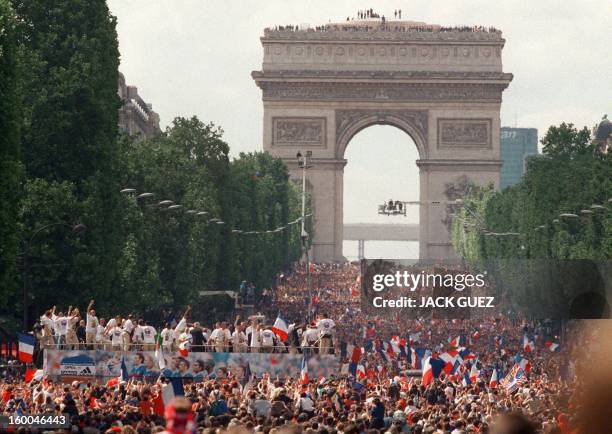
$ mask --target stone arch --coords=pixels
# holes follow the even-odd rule
[[[454,257],[447,221],[447,210],[439,204],[448,201],[446,185],[465,175],[474,183],[499,185],[500,153],[500,109],[503,91],[512,80],[512,74],[503,72],[501,54],[505,41],[500,31],[478,31],[420,32],[400,27],[375,29],[370,22],[364,23],[334,23],[324,31],[268,29],[261,38],[263,57],[261,70],[251,72],[253,78],[262,91],[263,113],[263,148],[286,163],[293,178],[301,178],[301,170],[296,161],[296,151],[312,152],[313,167],[307,174],[312,183],[314,219],[313,257],[315,261],[342,260],[343,222],[343,186],[346,148],[353,137],[360,131],[372,125],[391,125],[407,133],[416,144],[419,155],[419,253],[421,258],[434,259]],[[364,31],[353,31],[354,26],[364,26]]]
[[[355,135],[361,131],[373,125],[388,125],[393,126],[403,131],[409,135],[416,144],[420,159],[425,159],[428,157],[427,134],[428,127],[427,118],[427,111],[359,109],[360,110],[336,110],[336,158],[343,159],[347,146]]]

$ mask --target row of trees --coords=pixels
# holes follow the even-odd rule
[[[453,246],[467,262],[487,270],[494,281],[498,298],[516,311],[538,318],[606,318],[605,285],[612,276],[612,201],[612,156],[596,152],[591,143],[588,129],[577,130],[571,123],[550,128],[542,140],[543,155],[528,159],[525,175],[519,183],[496,193],[492,186],[470,186],[462,208],[457,211],[453,224]]]
[[[557,127],[552,125],[542,140],[543,154],[528,159],[525,174],[520,183],[495,193],[492,186],[471,186],[464,200],[465,206],[457,212],[453,225],[453,245],[461,256],[469,260],[504,258],[575,259],[612,259],[612,203],[608,201],[612,196],[612,155],[598,153],[591,144],[589,131],[586,127],[578,131],[573,125],[564,123]],[[564,218],[559,216],[564,213],[578,215],[578,218]]]
[[[300,245],[298,226],[272,234],[247,236],[234,233],[230,229],[261,230],[280,228],[298,217],[299,191],[290,181],[284,163],[263,153],[241,155],[232,162],[220,128],[196,119],[178,118],[161,136],[148,140],[136,140],[120,135],[117,127],[120,102],[117,93],[119,57],[115,18],[109,13],[105,0],[60,0],[56,2],[0,0],[0,239],[0,312],[5,326],[20,316],[24,306],[22,299],[24,249],[30,243],[27,304],[31,309],[30,319],[49,306],[84,305],[89,298],[95,298],[102,314],[118,311],[144,312],[165,306],[181,306],[195,300],[199,291],[209,289],[235,289],[242,279],[253,280],[259,287],[270,284],[275,274],[299,257]],[[119,192],[128,187],[157,194],[149,203]],[[206,212],[224,221],[224,225],[207,224],[205,220],[183,211],[191,208]],[[185,206],[182,211],[165,212],[152,205],[165,198]],[[38,232],[39,228],[56,223],[86,225],[85,233],[77,236],[61,224]]]

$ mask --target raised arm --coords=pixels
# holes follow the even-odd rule
[[[91,299],[89,303],[87,308],[86,313],[90,313],[89,312],[93,307],[95,301],[93,300],[95,299]]]

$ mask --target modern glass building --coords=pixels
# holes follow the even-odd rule
[[[508,186],[518,183],[525,171],[525,165],[526,157],[538,153],[537,145],[538,141],[537,133],[537,129],[533,128],[519,128],[501,127],[501,158],[503,162],[500,177],[500,188],[502,189]]]

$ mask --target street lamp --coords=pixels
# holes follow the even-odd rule
[[[61,222],[53,223],[43,226],[35,231],[28,239],[24,240],[23,265],[23,274],[22,278],[23,282],[23,331],[27,333],[28,323],[28,288],[29,266],[29,258],[31,246],[36,237],[43,231],[52,227],[61,226],[71,229],[72,233],[77,236],[82,235],[88,228],[82,224],[71,225]]]
[[[306,171],[311,167],[310,160],[312,156],[312,151],[308,150],[304,156],[299,150],[296,155],[298,167],[302,169],[302,206],[301,229],[300,237],[301,237],[306,263],[306,271],[307,281],[308,297],[309,301],[308,306],[308,316],[310,317],[312,302],[312,291],[311,287],[310,264],[308,246],[308,234],[305,229],[306,207]]]

